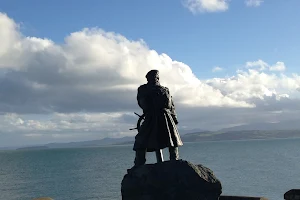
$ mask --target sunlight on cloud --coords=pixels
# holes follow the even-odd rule
[[[216,90],[212,90],[211,86],[206,85],[196,78],[190,67],[181,62],[175,61],[165,54],[159,54],[155,51],[148,48],[144,41],[131,41],[119,34],[108,32],[95,28],[72,33],[65,39],[65,44],[59,45],[47,39],[31,38],[22,36],[14,26],[14,21],[3,15],[7,22],[0,25],[2,30],[11,28],[10,32],[20,36],[18,38],[8,39],[12,48],[5,50],[0,58],[0,64],[10,70],[3,79],[4,83],[0,90],[6,97],[0,104],[3,108],[17,113],[24,112],[42,113],[46,110],[54,112],[78,112],[82,111],[93,112],[105,112],[128,111],[136,109],[135,100],[137,87],[145,82],[145,73],[154,68],[160,71],[162,83],[169,87],[175,98],[177,94],[184,92],[186,96],[177,99],[177,103],[189,104],[188,102],[198,106],[205,106],[209,105],[218,106],[245,106],[245,102],[239,102],[233,99],[229,101]],[[25,105],[15,98],[26,99]],[[6,65],[7,61],[14,62],[10,65]],[[208,93],[214,98],[207,98]],[[12,94],[12,90],[20,92]],[[12,105],[9,109],[5,105]],[[1,38],[0,40],[6,40],[6,38]]]
[[[183,5],[187,8],[194,14],[198,13],[211,12],[215,12],[226,11],[228,8],[228,1],[226,0],[184,0],[183,3]]]
[[[278,100],[283,97],[287,98],[291,97],[287,93],[297,96],[297,90],[300,86],[299,76],[295,74],[291,77],[282,74],[280,75],[261,72],[261,68],[262,66],[270,68],[270,71],[276,69],[282,69],[284,65],[282,62],[278,62],[274,65],[270,67],[270,65],[260,60],[260,61],[251,62],[247,62],[246,65],[248,68],[251,64],[251,67],[258,66],[260,69],[255,69],[241,70],[237,71],[237,75],[229,78],[216,78],[208,80],[206,83],[220,90],[222,94],[236,100],[245,101],[249,103],[255,103],[259,99],[266,102],[266,97],[274,96]]]

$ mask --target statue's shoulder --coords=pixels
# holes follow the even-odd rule
[[[143,84],[142,86],[141,84],[138,88],[138,90],[142,90],[147,88],[147,84]]]
[[[141,93],[146,93],[156,91],[160,91],[162,93],[169,93],[169,89],[166,87],[161,85],[151,86],[147,85],[149,84],[142,84],[144,85],[140,85],[138,88],[138,92]]]
[[[148,90],[147,85],[148,84],[142,84],[144,85],[140,85],[138,88],[138,93],[143,93],[147,91]]]
[[[165,91],[165,92],[169,93],[169,88],[164,86],[160,86],[161,90]]]
[[[169,88],[164,86],[162,86],[165,90],[169,91]]]

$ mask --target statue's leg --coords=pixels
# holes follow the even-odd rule
[[[155,151],[156,155],[157,163],[160,163],[164,161],[163,156],[162,149],[158,150]]]
[[[179,154],[178,147],[169,147],[170,160],[178,160],[179,158]]]
[[[134,165],[137,166],[144,165],[146,162],[146,149],[138,149],[137,151],[136,149],[136,154],[134,162]]]

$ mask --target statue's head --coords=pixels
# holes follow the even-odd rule
[[[159,82],[159,71],[157,70],[150,70],[146,75],[147,81],[150,82]]]

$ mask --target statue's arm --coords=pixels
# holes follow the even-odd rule
[[[170,100],[170,109],[173,120],[177,126],[178,122],[179,124],[178,120],[175,108],[174,102],[172,96],[170,94],[169,89],[167,89]]]
[[[172,103],[171,110],[173,119],[176,125],[179,123],[178,120],[177,115],[175,110],[175,106],[171,95],[171,105]]]
[[[145,97],[144,91],[141,85],[138,89],[137,94],[137,101],[140,108],[144,110],[142,111],[147,110],[146,98]]]

